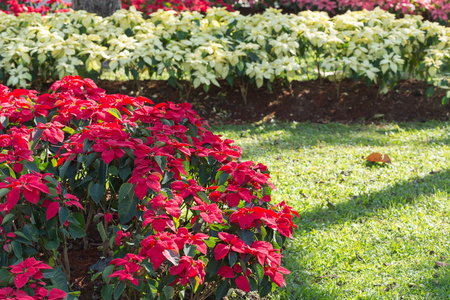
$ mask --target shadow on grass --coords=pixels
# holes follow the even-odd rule
[[[331,207],[325,207],[302,213],[301,218],[297,223],[298,227],[297,231],[307,233],[314,230],[322,230],[337,225],[349,223],[364,222],[364,220],[375,216],[384,210],[393,207],[419,204],[419,196],[428,196],[438,193],[439,191],[446,192],[450,191],[450,170],[445,170],[437,173],[431,173],[422,178],[416,177],[393,185],[383,190],[372,193],[353,196],[345,202],[336,204]],[[310,267],[308,262],[314,257],[303,258],[299,257],[288,260],[287,268],[294,271],[292,275],[288,276],[288,289],[283,292],[289,295],[282,299],[335,299],[342,296],[345,285],[338,291],[340,285],[339,278],[329,274],[321,277],[309,273]],[[450,292],[450,265],[435,271],[441,274],[436,278],[432,276],[416,283],[410,288],[425,289],[423,293],[424,297],[415,299],[448,299]],[[320,284],[325,280],[335,280],[334,286],[336,290],[328,290]],[[430,264],[437,260],[450,258],[430,257]],[[376,299],[363,297],[357,299]],[[349,300],[353,296],[350,291]],[[426,269],[432,266],[427,264]],[[407,293],[409,288],[404,288]]]
[[[316,229],[331,225],[357,221],[359,219],[368,218],[374,216],[378,210],[387,208],[391,206],[401,205],[414,204],[419,196],[424,196],[434,194],[438,191],[450,191],[450,169],[444,171],[436,172],[423,177],[414,177],[402,182],[397,183],[383,190],[372,193],[352,196],[346,202],[335,204],[333,208],[319,208],[302,214],[298,225],[304,230]]]
[[[385,129],[382,125],[379,129],[375,127],[369,128],[365,125],[361,124],[354,124],[350,125],[338,123],[321,124],[315,123],[300,123],[296,124],[288,123],[263,124],[259,125],[233,125],[222,127],[215,127],[214,130],[225,130],[229,132],[233,132],[241,138],[256,136],[262,134],[266,134],[265,138],[260,138],[251,141],[251,147],[260,148],[277,146],[285,149],[294,150],[302,148],[313,147],[319,144],[364,146],[369,145],[375,147],[380,147],[385,146],[390,142],[389,135],[393,134],[406,133],[413,133],[423,130],[430,130],[446,126],[446,123],[439,121],[431,121],[424,123],[402,123],[389,129]],[[448,134],[442,134],[441,138],[435,138],[426,142],[439,144],[446,143],[450,143],[450,139]],[[281,130],[285,131],[282,135],[276,133]]]

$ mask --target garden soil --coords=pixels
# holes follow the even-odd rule
[[[363,83],[350,80],[344,80],[339,87],[333,82],[315,80],[317,81],[292,82],[291,86],[284,86],[278,85],[272,86],[271,91],[267,89],[258,90],[249,88],[246,101],[239,89],[230,87],[226,82],[221,82],[222,88],[212,86],[208,94],[201,88],[187,92],[172,87],[165,81],[141,81],[139,89],[134,81],[99,81],[97,85],[112,94],[119,93],[134,96],[144,96],[156,103],[168,101],[176,102],[190,102],[198,113],[212,125],[217,124],[235,124],[280,121],[315,122],[321,123],[334,122],[361,122],[365,123],[391,121],[397,122],[414,121],[424,122],[431,119],[440,120],[448,120],[450,116],[450,105],[443,106],[442,101],[445,91],[434,88],[434,95],[427,98],[427,90],[430,86],[425,82],[414,80],[406,80],[399,82],[395,88],[386,94],[380,94],[377,86],[373,85],[369,87]]]
[[[450,105],[443,106],[441,101],[446,91],[435,88],[434,96],[427,97],[427,90],[429,86],[424,82],[416,80],[408,80],[402,81],[391,91],[386,94],[380,94],[377,86],[367,86],[363,83],[344,80],[339,87],[333,82],[325,81],[292,82],[291,86],[274,85],[272,89],[256,90],[249,88],[246,102],[238,89],[229,87],[225,82],[221,82],[222,88],[213,87],[206,93],[201,88],[187,92],[172,87],[165,81],[142,81],[138,84],[132,81],[122,82],[101,80],[97,84],[109,94],[123,94],[133,96],[144,96],[156,103],[171,101],[176,103],[183,102],[190,102],[195,110],[211,125],[224,124],[262,123],[278,121],[288,121],[322,123],[334,122],[349,123],[355,122],[362,123],[402,122],[409,121],[424,122],[428,120],[450,120]],[[99,260],[102,254],[97,248],[97,244],[93,243],[88,250],[80,250],[76,245],[70,253],[71,275],[72,289],[81,291],[82,295],[81,300],[100,299],[101,281],[91,282],[93,272],[89,273],[89,267]]]

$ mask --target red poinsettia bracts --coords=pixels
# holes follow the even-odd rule
[[[284,275],[289,273],[282,266],[282,248],[286,237],[293,238],[294,218],[300,215],[284,202],[272,206],[270,192],[274,189],[266,166],[249,161],[241,161],[241,149],[228,140],[212,133],[190,104],[170,102],[155,104],[147,98],[118,95],[108,95],[91,80],[69,75],[53,84],[48,94],[40,95],[33,91],[9,89],[0,85],[0,211],[1,256],[21,263],[10,267],[14,285],[0,289],[0,295],[14,299],[63,299],[68,291],[47,288],[42,270],[50,267],[31,258],[36,242],[47,254],[54,253],[56,262],[62,241],[84,237],[88,211],[96,211],[89,222],[98,228],[104,247],[110,247],[114,256],[103,279],[109,278],[102,294],[123,290],[145,294],[165,292],[167,298],[189,288],[195,293],[213,287],[236,287],[246,292],[261,290],[260,284],[271,286],[270,280],[279,286],[285,284]]]

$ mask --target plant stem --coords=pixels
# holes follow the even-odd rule
[[[94,205],[91,199],[90,201],[89,210],[86,222],[84,227],[84,231],[87,232],[92,221],[94,213]],[[88,243],[86,237],[87,236],[83,237],[84,249],[85,250],[89,249],[88,248]]]
[[[67,280],[69,283],[70,279],[70,266],[68,254],[67,239],[65,235],[64,234],[63,240],[64,238],[64,272],[66,275]]]

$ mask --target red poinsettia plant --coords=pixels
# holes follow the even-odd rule
[[[63,0],[0,0],[0,11],[10,14],[11,13],[17,15],[21,13],[37,13],[44,14],[62,12],[68,12],[71,6],[71,2],[67,2]]]
[[[108,266],[102,268],[93,278],[103,278],[106,284],[101,291],[103,299],[118,299],[122,293],[132,299],[183,299],[188,292],[191,299],[205,299],[213,294],[219,299],[225,296],[232,287],[246,292],[255,291],[263,296],[285,283],[284,275],[290,272],[282,267],[282,249],[286,239],[292,237],[296,212],[284,202],[271,204],[271,192],[274,188],[266,166],[249,161],[241,161],[241,149],[228,140],[212,133],[188,103],[176,104],[170,102],[156,104],[144,97],[135,98],[122,95],[108,95],[91,80],[70,75],[54,83],[47,94],[39,95],[34,91],[20,89],[12,91],[0,85],[0,234],[1,248],[0,293],[27,295],[33,299],[56,299],[60,297],[75,298],[77,293],[68,291],[66,279],[70,280],[70,263],[67,249],[73,240],[84,238],[89,227],[96,226],[103,241],[103,251],[113,256]],[[38,255],[44,262],[34,260]]]

